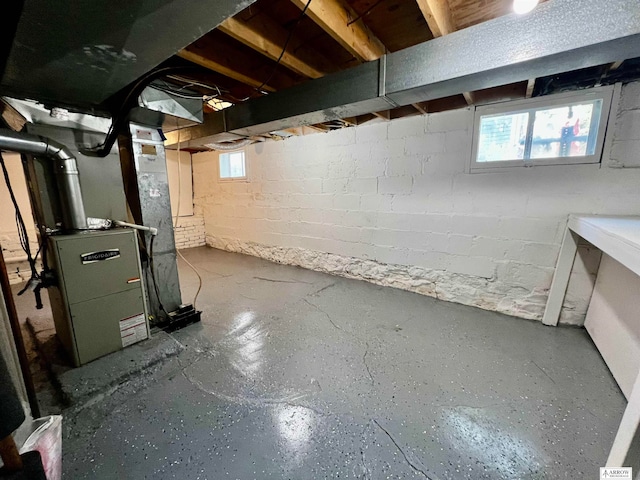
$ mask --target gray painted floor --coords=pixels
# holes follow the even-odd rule
[[[597,479],[626,403],[584,330],[551,327],[400,291],[202,247],[183,252],[201,271],[206,280],[197,306],[204,311],[202,322],[172,334],[184,350],[103,396],[65,413],[64,470],[66,479],[248,479],[395,478],[462,479]],[[190,301],[196,286],[194,274],[181,264],[184,301]]]

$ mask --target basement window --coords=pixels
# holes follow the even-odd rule
[[[219,178],[223,180],[242,179],[246,179],[245,155],[244,151],[237,151],[219,154]]]
[[[582,91],[548,96],[531,99],[477,107],[475,112],[473,146],[473,153],[470,166],[470,172],[488,171],[504,167],[546,165],[599,163],[601,159],[605,132],[610,112],[613,93],[613,87],[601,87]]]

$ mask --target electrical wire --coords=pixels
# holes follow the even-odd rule
[[[217,95],[202,95],[205,97],[210,97],[214,98],[218,97],[222,95],[222,91],[219,86],[215,85],[212,86],[185,79],[181,77],[172,76],[168,75],[167,78],[171,78],[171,79],[185,83],[185,84],[176,90],[174,85],[167,81],[161,80],[165,87],[179,93],[183,90],[192,86],[196,86],[217,92]]]
[[[267,79],[259,86],[255,88],[255,90],[261,92],[265,85],[269,83],[275,74],[280,63],[284,55],[292,37],[294,32],[305,15],[307,10],[311,4],[312,0],[308,0],[300,15],[291,29],[288,35],[282,50],[271,73]]]
[[[376,3],[371,6],[361,14],[356,17],[356,18],[352,20],[347,23],[347,26],[349,26],[356,22],[362,18],[367,15],[376,7],[385,0],[378,0]]]
[[[163,81],[164,85],[161,85],[157,83],[154,83],[148,86],[151,88],[162,91],[171,95],[176,96],[181,98],[202,100],[213,99],[218,97],[220,95],[211,95],[193,94],[185,93],[181,92],[182,88],[177,90],[168,86],[169,84]]]
[[[151,88],[164,92],[170,95],[178,97],[187,99],[200,100],[208,96],[202,95],[188,94],[180,93],[171,89],[155,84],[154,85],[150,85],[150,89]],[[216,98],[218,96],[212,96],[212,98]]]
[[[187,78],[177,75],[167,75],[167,78],[186,83],[188,83],[187,87],[190,86],[198,86],[212,90],[216,90],[220,96],[222,92],[219,86],[215,85],[210,85],[203,83],[197,82]],[[226,89],[222,89],[226,92],[227,93]]]
[[[186,87],[194,86],[199,87],[206,88],[210,90],[215,90],[218,94],[219,97],[222,96],[222,92],[229,93],[229,90],[225,89],[226,88],[221,89],[218,85],[209,85],[205,83],[196,82],[187,78],[183,77],[179,75],[167,75],[167,78],[181,82],[187,83]]]
[[[181,147],[180,130],[178,130],[177,152],[178,170],[178,197],[175,220],[174,221],[174,233],[177,228],[180,214],[181,196],[182,187],[181,174],[180,147]],[[199,281],[199,285],[193,300],[193,304],[194,310],[196,307],[196,302],[202,288],[203,281],[201,276],[199,272],[184,256],[179,249],[176,249],[177,253],[181,258],[194,272],[197,276]]]
[[[82,148],[81,153],[87,156],[91,156],[104,157],[109,153],[115,142],[126,120],[126,114],[131,108],[130,103],[133,97],[137,97],[146,86],[155,79],[160,77],[167,73],[194,67],[164,67],[148,73],[136,82],[127,94],[120,109],[114,117],[103,142],[95,146],[88,148]],[[294,32],[305,15],[310,5],[312,0],[308,0],[300,15],[291,29],[288,35],[282,50],[271,73],[261,85],[255,88],[256,92],[265,93],[262,90],[271,80],[275,74],[290,42]],[[250,97],[243,99],[235,99],[239,102],[247,101]],[[220,96],[220,90],[217,86],[216,88]],[[180,95],[175,92],[166,92]]]
[[[132,106],[130,102],[139,95],[146,86],[154,80],[163,76],[168,72],[174,72],[177,70],[182,70],[196,68],[195,66],[192,67],[165,67],[149,72],[137,81],[127,94],[118,112],[113,118],[112,122],[102,143],[93,147],[80,149],[81,153],[87,156],[93,156],[102,157],[107,156],[116,140],[118,135],[126,121],[127,113],[131,110]]]

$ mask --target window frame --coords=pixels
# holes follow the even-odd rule
[[[611,119],[611,113],[615,110],[612,105],[614,97],[614,85],[556,94],[528,99],[489,104],[475,107],[473,119],[473,132],[471,153],[467,169],[468,173],[476,173],[487,172],[526,167],[552,165],[599,164],[603,156],[606,132]],[[477,160],[479,144],[481,118],[488,115],[513,114],[527,112],[533,109],[538,110],[587,102],[602,99],[599,126],[595,146],[595,151],[593,155],[566,157],[478,162]],[[531,125],[528,134],[532,131],[533,125]]]
[[[218,152],[218,159],[217,163],[218,177],[219,182],[248,182],[248,172],[247,157],[246,152],[244,148],[234,150],[228,151]],[[244,176],[240,177],[229,177],[223,178],[221,175],[221,167],[220,163],[222,155],[229,155],[235,153],[242,153],[243,157],[244,169]]]

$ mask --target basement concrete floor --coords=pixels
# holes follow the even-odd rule
[[[310,479],[333,478],[390,479],[594,479],[605,461],[626,402],[584,329],[551,327],[401,291],[202,247],[182,252],[200,271],[205,281],[197,303],[203,311],[202,322],[171,334],[181,351],[116,387],[64,412],[64,472],[67,479]],[[185,301],[190,301],[197,285],[194,274],[181,261],[180,270]]]

